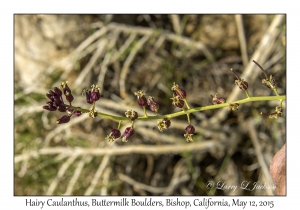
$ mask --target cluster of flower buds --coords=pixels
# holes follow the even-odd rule
[[[54,86],[54,91],[50,90],[48,91],[50,92],[45,95],[51,100],[45,103],[49,104],[44,106],[43,105],[43,109],[45,109],[49,111],[54,111],[59,110],[61,112],[66,112],[66,105],[64,103],[62,96],[62,92],[59,88],[55,87]]]
[[[193,134],[195,133],[195,129],[194,126],[190,125],[188,125],[185,130],[185,132],[184,136],[187,142],[193,142]]]
[[[86,96],[86,99],[87,103],[92,104],[100,99],[101,95],[100,93],[100,89],[98,85],[94,85],[94,84],[90,87],[92,88],[87,88],[82,91],[82,94]]]
[[[82,95],[85,95],[86,97],[86,102],[90,104],[92,104],[92,106],[90,110],[89,115],[90,117],[95,118],[97,116],[97,112],[95,110],[95,102],[99,100],[101,96],[100,91],[100,89],[98,85],[94,85],[94,84],[90,87],[92,88],[86,88],[82,91]]]
[[[148,104],[149,106],[151,111],[155,112],[157,116],[159,108],[159,104],[155,101],[154,102],[154,98],[151,96],[148,97],[148,99],[146,99],[146,94],[144,90],[140,90],[134,93],[137,96],[138,100],[138,104],[143,107],[145,108]]]
[[[71,90],[68,86],[67,82],[61,82],[60,88],[56,87],[48,92],[46,95],[50,101],[46,102],[48,104],[42,107],[49,111],[55,111],[66,112],[67,114],[62,116],[57,122],[59,124],[66,123],[70,121],[71,116],[80,116],[82,112],[77,110],[78,108],[73,107],[71,103],[74,99]],[[185,128],[185,132],[184,136],[187,142],[192,142],[195,129],[190,122],[190,112],[183,109],[184,106],[190,109],[186,99],[186,93],[179,85],[174,82],[171,89],[173,93],[172,104],[182,109],[187,115],[189,125]],[[109,142],[113,142],[117,139],[121,138],[122,142],[127,142],[129,137],[135,133],[133,125],[136,119],[138,119],[138,113],[133,110],[127,110],[124,115],[132,121],[132,126],[126,128],[122,135],[119,129],[120,125],[119,123],[118,129],[113,129],[106,138]],[[97,112],[95,110],[95,102],[99,100],[101,97],[100,89],[98,85],[92,85],[91,87],[83,90],[82,94],[86,96],[86,102],[93,105],[89,112],[89,116],[93,118],[97,116]],[[146,110],[146,106],[149,105],[150,109],[158,115],[159,105],[151,95],[146,98],[146,91],[140,90],[134,93],[138,99],[138,104],[144,108],[145,117],[147,117]],[[273,76],[268,77],[264,70],[254,59],[253,61],[263,72],[266,78],[262,80],[263,84],[272,89],[277,93],[276,88],[277,84]],[[236,78],[235,83],[240,89],[245,91],[249,99],[250,97],[248,90],[248,84],[245,80],[240,78],[235,71],[231,69]],[[162,132],[170,127],[171,123],[169,118],[165,117],[158,122],[158,130]],[[215,96],[211,95],[212,99],[212,104],[216,105],[226,103],[226,98],[219,96],[216,92]],[[282,115],[282,107],[277,106],[274,113],[269,114],[260,114],[267,115],[271,118],[276,118]],[[229,110],[237,111],[239,107],[239,103],[229,103]],[[62,95],[64,95],[69,104],[65,104]]]
[[[106,140],[109,142],[114,142],[116,139],[121,138],[122,142],[127,142],[129,137],[133,135],[134,133],[134,129],[131,127],[127,127],[122,135],[121,134],[120,130],[118,129],[113,129],[110,134],[106,137]]]
[[[185,103],[183,99],[187,98],[186,97],[186,92],[181,88],[174,82],[174,83],[171,89],[173,92],[173,98],[169,98],[172,100],[172,104],[180,108],[183,108]]]
[[[212,102],[214,105],[218,104],[222,104],[226,102],[226,99],[222,97],[218,96],[217,92],[215,95],[216,96],[212,96],[211,94],[212,100]]]
[[[80,116],[81,112],[77,110],[74,110],[70,107],[71,103],[74,99],[74,98],[69,87],[68,88],[67,82],[62,82],[61,86],[59,87],[63,90],[61,91],[58,87],[54,87],[53,91],[51,90],[45,95],[51,100],[47,102],[46,101],[47,105],[43,106],[43,109],[50,111],[55,111],[57,110],[61,112],[67,112],[67,115],[63,115],[63,116],[55,122],[58,124],[67,123],[69,122],[72,115],[76,116]],[[62,94],[64,94],[67,101],[69,102],[70,106],[69,106],[65,104],[63,98],[62,99]]]
[[[162,132],[169,127],[170,127],[171,123],[170,119],[166,118],[161,119],[163,120],[158,121],[158,128],[160,132]]]
[[[266,72],[263,67],[254,60],[253,61],[260,69],[263,73],[265,77],[265,79],[262,79],[262,84],[271,89],[278,95],[277,90],[277,88],[276,90],[278,84],[277,83],[274,76],[270,75],[269,79],[268,76]],[[261,112],[262,115],[269,116],[269,118],[273,118],[277,119],[278,116],[282,116],[282,107],[278,106],[275,108],[275,112],[269,114],[265,114]]]
[[[277,87],[277,83],[274,76],[270,75],[269,79],[268,80],[268,76],[265,71],[262,67],[262,66],[258,64],[255,60],[252,61],[260,68],[263,73],[265,77],[266,78],[262,80],[262,84],[263,84],[267,87],[271,89],[273,89]]]

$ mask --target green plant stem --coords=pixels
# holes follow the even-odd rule
[[[191,124],[190,119],[190,114],[187,114],[188,124],[190,125]]]
[[[185,104],[189,111],[190,107],[185,97],[184,99],[183,99]],[[189,126],[191,124],[190,119],[190,114],[187,114],[187,118]],[[185,111],[184,108],[183,111]]]
[[[184,99],[183,99],[185,104],[188,109],[190,109],[189,105],[185,97]]]
[[[273,88],[274,93],[275,91],[276,96],[279,96],[278,92],[276,88],[277,87]]]
[[[147,117],[148,116],[146,112],[146,106],[143,106],[144,112],[144,116]]]
[[[281,101],[281,105],[283,100],[287,100],[285,95],[279,96],[281,95],[277,96],[263,96],[247,98],[240,100],[235,101],[227,103],[219,104],[215,105],[211,105],[200,107],[192,108],[182,111],[164,115],[148,116],[138,117],[135,121],[142,120],[151,120],[167,118],[172,118],[177,117],[182,115],[186,115],[192,113],[202,111],[216,109],[227,107],[229,107],[229,103],[237,103],[241,105],[242,104],[251,102],[262,101],[268,101],[277,100]],[[97,115],[106,118],[118,121],[129,121],[130,119],[126,117],[123,117],[111,115],[99,112],[97,112]],[[89,113],[89,110],[71,106],[71,108],[80,111],[84,113]]]
[[[245,92],[248,98],[251,98],[250,94],[249,94],[248,90],[245,90]]]
[[[283,100],[280,100],[280,106],[282,109],[282,104]]]
[[[121,119],[118,124],[118,129],[120,129],[122,123]]]

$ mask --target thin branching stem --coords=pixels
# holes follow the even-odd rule
[[[278,100],[282,101],[287,99],[285,95],[279,95],[277,96],[266,96],[250,97],[240,100],[221,104],[211,105],[200,107],[192,108],[182,111],[169,114],[152,116],[148,116],[138,117],[135,121],[143,120],[141,121],[149,120],[153,120],[167,118],[174,118],[182,115],[186,115],[192,113],[202,111],[216,109],[227,107],[229,107],[231,103],[237,103],[241,105],[242,104],[251,102],[262,101],[267,101]],[[116,116],[99,112],[97,112],[97,115],[101,117],[110,119],[118,121],[129,121],[130,119],[126,117],[124,117]],[[89,113],[89,110],[83,109],[78,107],[74,107],[72,106],[73,109],[80,111],[84,113]]]
[[[245,92],[248,98],[251,98],[250,94],[249,94],[248,90],[245,90]]]
[[[149,116],[147,114],[146,107],[144,106],[143,105],[144,115],[145,117]]]

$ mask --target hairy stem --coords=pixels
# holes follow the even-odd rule
[[[151,120],[167,118],[172,118],[177,117],[182,115],[186,115],[192,113],[202,111],[216,109],[227,107],[229,107],[230,103],[237,103],[241,105],[241,104],[258,101],[266,101],[279,100],[282,105],[282,100],[286,100],[286,96],[284,95],[280,95],[278,96],[263,96],[246,98],[241,100],[220,104],[215,105],[211,105],[200,107],[192,108],[182,111],[169,114],[152,116],[148,116],[138,117],[135,121],[142,120]],[[111,115],[99,112],[97,112],[97,115],[106,118],[118,121],[129,121],[130,119],[126,117],[123,117]],[[69,106],[76,110],[80,111],[84,113],[89,113],[89,110],[77,107]]]

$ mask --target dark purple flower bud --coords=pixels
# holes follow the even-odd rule
[[[221,97],[218,97],[218,95],[216,92],[215,96],[212,96],[211,94],[212,99],[212,103],[215,105],[218,104],[222,104],[226,102],[225,98]]]
[[[183,108],[184,106],[184,102],[178,95],[176,96],[172,98],[171,97],[172,103],[172,104],[180,108]]]
[[[63,104],[63,101],[62,101],[60,96],[54,95],[56,96],[52,96],[52,101],[54,101],[57,106],[59,106]]]
[[[130,127],[127,127],[124,132],[122,136],[121,135],[122,142],[127,142],[129,137],[133,135],[134,133],[134,129]]]
[[[96,91],[92,91],[91,94],[91,100],[94,101],[94,102],[99,100],[100,98],[100,93]]]
[[[58,109],[55,107],[50,105],[47,105],[43,106],[43,109],[50,111],[55,111]]]
[[[73,94],[72,96],[71,92],[66,91],[65,95],[68,102],[71,103],[74,99]]]
[[[114,129],[111,131],[111,135],[115,138],[119,138],[121,135],[121,134],[120,130],[116,129]]]
[[[57,96],[62,96],[62,92],[59,88],[55,87],[54,88],[54,92],[55,92]]]
[[[156,115],[157,115],[159,108],[159,104],[156,102],[155,102],[153,97],[151,96],[149,96],[147,102],[150,107],[150,110],[156,113]]]
[[[146,95],[145,92],[146,91],[140,90],[134,93],[138,98],[138,104],[141,106],[146,106],[147,104],[147,100],[145,96]]]
[[[91,97],[91,91],[87,91],[86,93],[85,91],[86,99],[87,103],[92,104],[93,102],[92,98]]]
[[[52,96],[56,96],[56,93],[51,90],[49,90],[49,94]]]
[[[145,96],[142,97],[138,99],[138,104],[141,106],[146,106],[147,104],[147,100]]]
[[[61,112],[66,112],[66,107],[64,106],[58,106],[57,110],[59,110]]]
[[[61,84],[61,88],[62,88],[65,95],[66,95],[67,91],[69,93],[71,93],[71,89],[69,88],[67,84],[68,82],[67,80],[66,82],[62,82]]]
[[[73,116],[78,116],[76,117],[81,116],[82,112],[77,110],[75,110],[73,114],[75,115]]]
[[[181,88],[174,82],[173,87],[171,89],[175,94],[175,95],[179,96],[180,99],[182,99],[186,98],[186,92]]]
[[[46,96],[51,100],[53,100],[53,95],[47,93]]]
[[[68,123],[70,121],[70,117],[72,116],[66,115],[62,116],[59,120],[56,121],[57,124]]]
[[[158,128],[162,133],[163,131],[163,130],[167,129],[171,124],[171,123],[170,119],[166,118],[164,118],[160,121],[158,121]]]
[[[195,133],[195,129],[192,125],[188,125],[185,130],[186,134],[194,134]]]
[[[94,102],[99,100],[101,95],[100,94],[100,89],[98,85],[92,85],[91,88],[92,88],[91,91],[91,101]]]
[[[120,130],[116,129],[113,129],[110,134],[106,137],[106,140],[108,140],[108,142],[112,142],[119,138],[121,135],[121,134]]]
[[[56,108],[56,110],[58,106],[54,103],[56,102],[50,101],[46,102],[46,104],[49,104],[47,105],[52,106]]]
[[[185,132],[184,136],[187,142],[193,142],[193,134],[195,133],[195,129],[192,125],[188,125],[185,130],[186,134]]]
[[[130,118],[132,121],[133,121],[138,118],[138,113],[133,110],[127,110],[125,113],[126,117]]]

